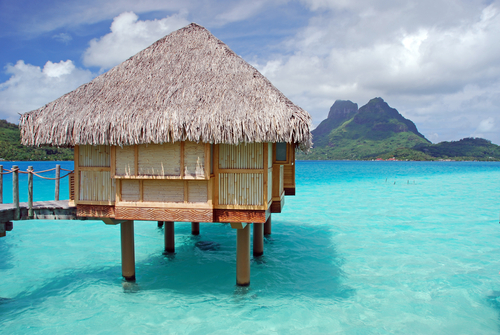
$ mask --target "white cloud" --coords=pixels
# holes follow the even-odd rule
[[[486,119],[481,121],[479,124],[479,125],[476,130],[478,132],[488,132],[492,131],[495,125],[494,118],[492,117],[490,117]]]
[[[413,120],[424,134],[438,134],[441,139],[458,139],[474,132],[481,120],[487,119],[499,111],[495,102],[500,102],[500,15],[496,4],[485,6],[478,2],[426,0],[420,2],[352,1],[303,0],[315,14],[309,24],[294,37],[286,42],[287,53],[256,62],[259,69],[281,90],[293,101],[310,112],[316,125],[326,117],[329,108],[336,99],[349,99],[363,106],[372,97],[380,96],[404,115]],[[490,139],[500,144],[500,134],[491,134]]]
[[[62,43],[67,44],[72,40],[72,36],[70,34],[66,33],[58,33],[60,34],[53,35],[52,38]]]
[[[266,0],[254,0],[252,1],[244,1],[240,2],[233,6],[228,10],[220,14],[216,15],[216,19],[219,23],[223,24],[231,22],[239,21],[244,20],[254,15],[261,10],[266,2]]]
[[[93,75],[90,71],[76,68],[71,60],[61,61],[58,63],[47,62],[43,68],[24,63],[24,61],[20,60],[14,65],[8,65],[6,72],[12,76],[6,82],[0,83],[0,114],[9,121],[17,123],[19,119],[18,113],[23,113],[36,109],[85,83],[91,80]]]
[[[84,53],[83,61],[86,66],[99,66],[101,70],[110,68],[122,62],[153,43],[154,42],[173,31],[183,27],[189,24],[184,14],[178,14],[167,17],[160,20],[151,20],[140,21],[135,13],[131,12],[125,12],[114,18],[111,28],[111,32],[101,38],[91,40],[89,48]]]

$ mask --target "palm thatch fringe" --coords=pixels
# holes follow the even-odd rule
[[[173,142],[187,140],[198,142],[235,144],[253,142],[280,142],[297,143],[303,150],[311,147],[311,117],[307,112],[292,103],[261,74],[203,27],[193,23],[164,37],[142,51],[88,83],[44,106],[21,116],[20,125],[23,144],[37,146],[47,144],[55,146],[94,145],[124,145]]]

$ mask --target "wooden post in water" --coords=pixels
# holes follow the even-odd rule
[[[19,175],[18,171],[18,167],[19,166],[15,165],[11,168],[15,171],[12,173],[13,193],[13,204],[15,209],[14,218],[15,220],[19,220],[20,218],[19,196],[19,178],[18,180]]]
[[[254,223],[253,226],[253,255],[255,256],[259,256],[263,255],[264,251],[264,228],[262,223]]]
[[[3,202],[3,165],[0,165],[0,204],[4,203]]]
[[[58,164],[56,165],[55,186],[55,201],[59,201],[59,197],[60,183],[60,170],[61,166]]]
[[[192,235],[199,235],[200,233],[199,222],[192,222],[191,225],[191,229]]]
[[[270,214],[264,225],[264,235],[270,235],[271,233],[271,216]]]
[[[128,281],[135,281],[135,261],[134,238],[134,221],[125,221],[120,224],[121,236],[121,245],[122,267],[122,276]]]
[[[236,281],[238,286],[246,286],[250,285],[250,225],[246,224],[243,228],[237,230],[237,241],[236,270]]]
[[[33,170],[33,166],[28,166],[28,213],[28,218],[31,219],[32,219],[34,215],[33,214],[33,174],[31,173]]]
[[[174,222],[166,221],[165,222],[164,234],[165,244],[165,252],[170,253],[174,253],[175,251],[175,245],[174,226]]]

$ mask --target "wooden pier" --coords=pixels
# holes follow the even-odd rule
[[[60,173],[61,169],[59,163],[55,168],[43,171],[34,171],[33,167],[29,166],[27,171],[23,171],[19,170],[18,166],[14,165],[11,170],[6,170],[0,164],[0,237],[6,236],[6,232],[13,230],[13,225],[12,221],[40,219],[43,220],[86,220],[89,218],[83,217],[77,217],[77,209],[74,203],[69,200],[59,200],[60,179],[65,177],[71,175],[73,171],[62,169],[69,172],[69,173],[61,177]],[[54,200],[46,201],[33,202],[33,175],[38,177],[55,181],[55,189]],[[3,175],[12,173],[12,180],[13,202],[9,204],[3,204]],[[19,173],[28,174],[28,202],[19,203]],[[49,178],[41,176],[40,173],[55,171],[55,178]]]

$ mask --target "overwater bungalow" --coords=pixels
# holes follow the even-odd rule
[[[135,280],[133,221],[141,220],[165,222],[165,249],[174,252],[174,222],[193,222],[193,231],[199,228],[199,222],[226,222],[237,230],[237,285],[248,285],[250,281],[250,223],[254,229],[254,255],[263,253],[263,232],[265,223],[270,229],[270,214],[282,212],[285,195],[295,195],[295,152],[297,148],[306,150],[311,146],[310,115],[287,98],[260,73],[204,28],[194,23],[166,36],[132,57],[86,84],[40,108],[22,115],[20,122],[23,144],[33,146],[48,145],[74,148],[74,175],[70,182],[70,199],[76,207],[78,216],[103,220],[106,224],[120,224],[122,241],[122,273],[127,280]]]

